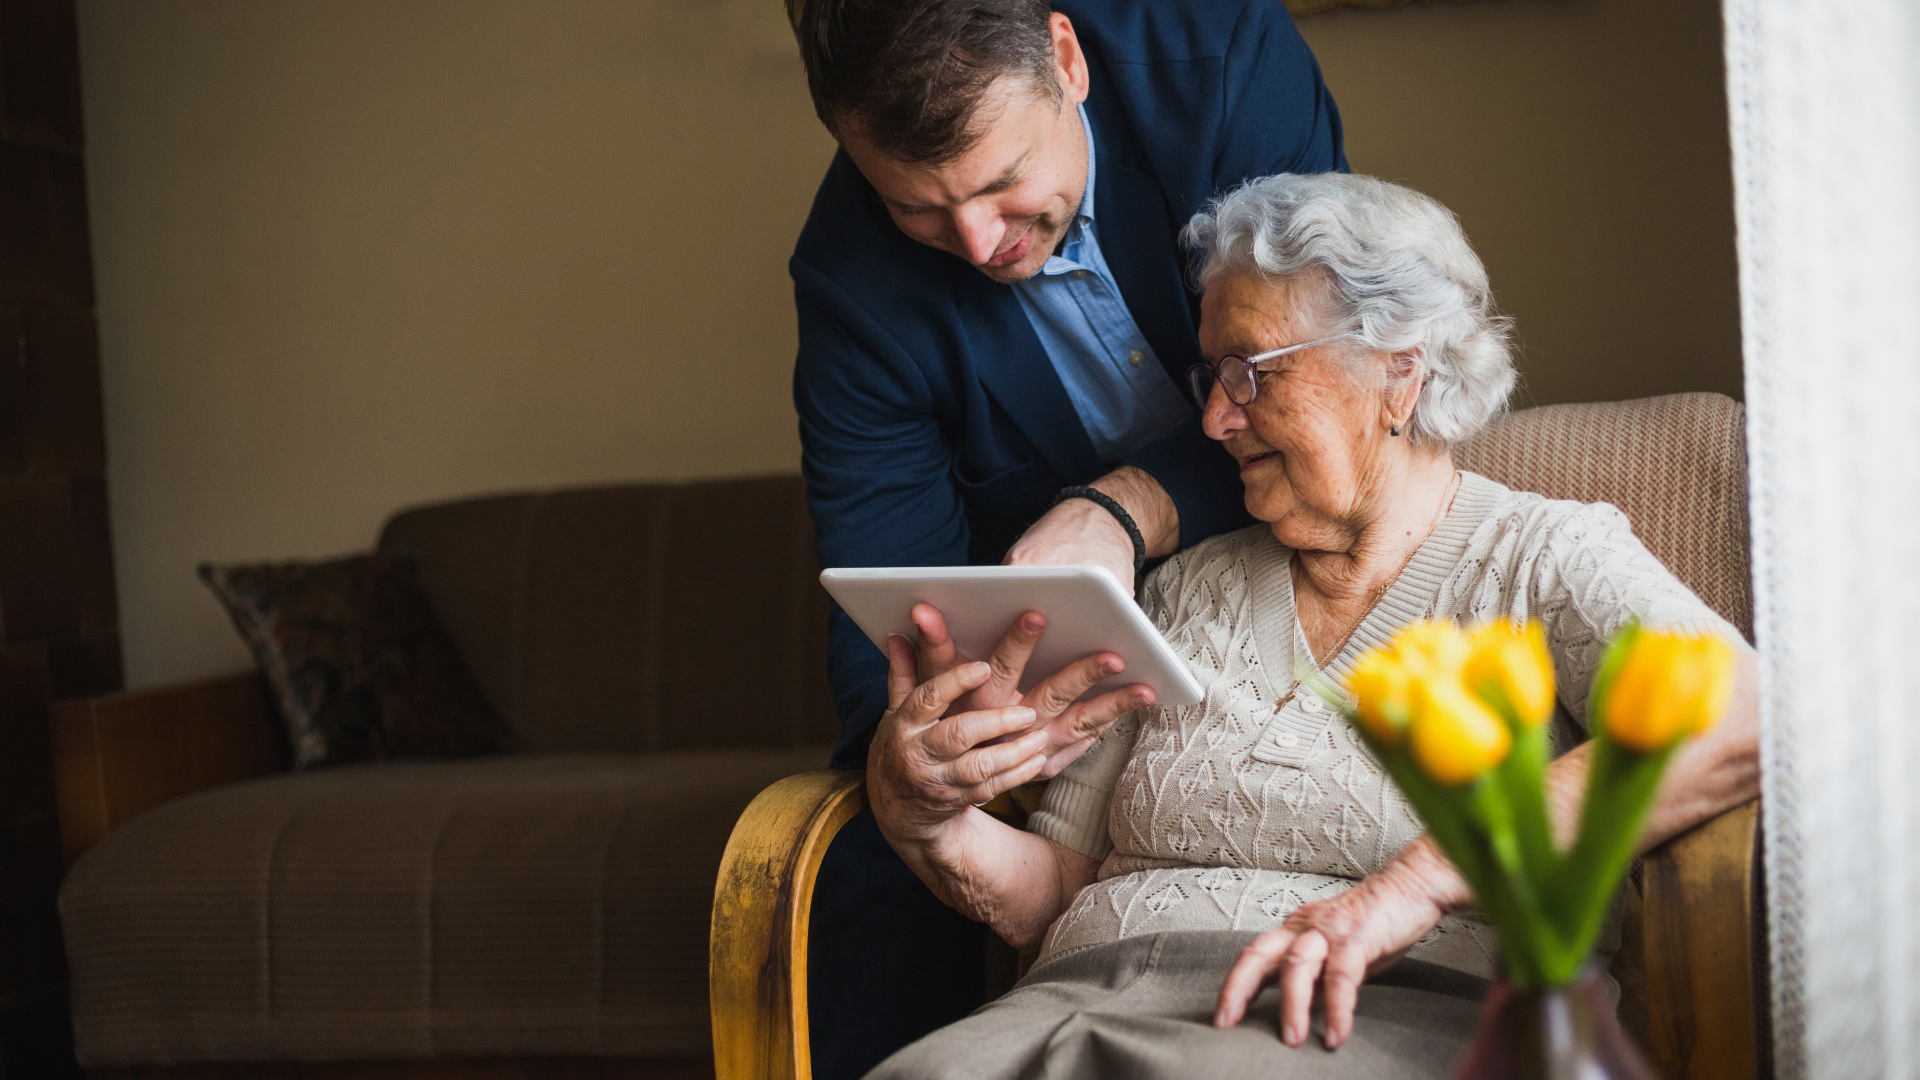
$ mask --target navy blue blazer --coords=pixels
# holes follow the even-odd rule
[[[1060,486],[1090,482],[1106,471],[1011,286],[996,283],[962,260],[911,240],[895,226],[870,185],[842,150],[830,164],[792,258],[800,341],[794,383],[809,500],[821,566],[992,564],[1045,509]],[[1092,87],[1086,104],[1098,161],[1097,213],[1102,250],[1137,325],[1179,388],[1197,360],[1198,299],[1187,287],[1177,233],[1215,194],[1246,180],[1279,172],[1312,173],[1346,169],[1338,110],[1281,0],[1056,0],[1054,8],[1070,16],[1089,61]],[[1129,459],[1163,484],[1179,510],[1182,547],[1248,523],[1232,459],[1200,431],[1197,412],[1186,425]],[[835,767],[863,767],[866,743],[886,704],[886,659],[837,606],[831,614],[829,672],[842,725]]]

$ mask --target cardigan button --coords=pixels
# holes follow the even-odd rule
[[[1291,748],[1297,745],[1299,740],[1297,736],[1291,732],[1281,732],[1275,738],[1275,744],[1283,748]]]

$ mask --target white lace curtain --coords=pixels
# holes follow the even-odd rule
[[[1724,0],[1752,481],[1756,631],[1763,662],[1763,756],[1776,1070],[1781,1079],[1920,1078],[1920,3],[1915,0]]]

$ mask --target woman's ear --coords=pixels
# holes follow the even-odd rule
[[[1426,371],[1423,348],[1416,347],[1389,355],[1387,377],[1384,395],[1384,420],[1396,435],[1408,426],[1424,382]]]

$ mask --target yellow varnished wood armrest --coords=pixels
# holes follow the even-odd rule
[[[1755,876],[1759,802],[1736,807],[1649,852],[1644,861],[1644,932],[1650,1053],[1657,1071],[1668,1080],[1751,1080],[1757,1075],[1756,992],[1754,954]]]
[[[284,769],[285,754],[257,673],[249,672],[177,686],[56,702],[51,711],[58,814],[64,850],[69,865],[110,830],[154,804],[207,788]]]
[[[717,1080],[810,1080],[807,1003],[807,969],[809,916],[815,878],[830,842],[843,824],[867,806],[864,771],[817,771],[785,778],[761,792],[738,819],[726,846],[716,886],[710,943],[710,997]]]

